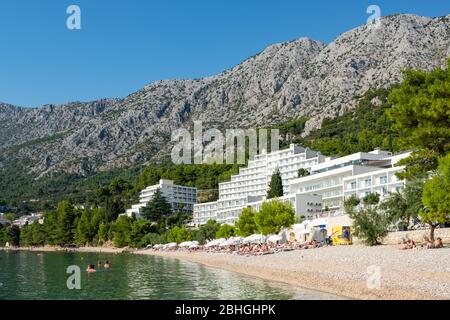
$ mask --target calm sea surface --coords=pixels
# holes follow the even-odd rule
[[[295,288],[291,286],[250,277],[231,272],[211,268],[193,263],[167,258],[126,254],[66,253],[55,252],[43,253],[20,251],[0,251],[0,299],[185,299],[332,299],[337,297],[323,293],[304,289]],[[70,274],[66,273],[67,267],[72,265],[78,265],[81,269],[81,290],[68,290],[67,285],[67,280]],[[109,270],[100,269],[95,273],[91,274],[85,273],[86,265],[109,259],[113,267]]]

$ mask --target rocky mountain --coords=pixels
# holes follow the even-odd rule
[[[212,77],[192,80],[169,80],[155,82],[122,99],[107,99],[85,103],[77,102],[61,105],[46,105],[36,109],[22,108],[0,103],[0,169],[13,161],[38,177],[54,171],[74,172],[83,174],[156,159],[170,153],[170,133],[177,128],[190,126],[194,120],[202,120],[204,128],[215,127],[219,129],[255,127],[263,128],[290,118],[308,116],[307,131],[319,127],[322,119],[340,114],[355,106],[358,97],[371,88],[387,87],[401,80],[403,68],[415,68],[427,70],[446,65],[446,60],[450,55],[450,16],[430,18],[413,15],[397,15],[383,18],[378,29],[373,25],[364,25],[343,34],[327,45],[307,38],[273,45],[231,69]]]

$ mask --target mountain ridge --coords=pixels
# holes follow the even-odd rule
[[[0,171],[7,161],[18,161],[29,173],[38,177],[49,173],[62,171],[83,174],[155,160],[165,157],[170,151],[170,132],[181,127],[190,127],[195,119],[203,122],[205,127],[231,128],[266,127],[293,118],[307,116],[306,132],[318,128],[323,118],[336,116],[354,107],[358,97],[371,88],[388,87],[402,80],[401,69],[406,68],[430,69],[444,66],[450,53],[450,16],[431,18],[408,14],[382,17],[380,30],[368,25],[363,25],[343,33],[328,45],[306,37],[271,45],[237,65],[216,75],[198,79],[184,79],[162,80],[151,83],[123,98],[103,99],[87,102],[73,102],[57,105],[47,105],[37,108],[25,108],[0,103]]]

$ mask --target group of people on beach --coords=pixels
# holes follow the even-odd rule
[[[435,241],[428,240],[425,245],[417,246],[414,240],[410,239],[407,240],[405,246],[404,246],[399,249],[403,250],[407,250],[416,248],[420,247],[421,248],[432,249],[436,249],[443,248],[443,245],[442,238],[439,237],[434,240]]]
[[[110,264],[109,260],[107,260],[103,263],[100,261],[97,262],[97,267],[101,268],[103,266],[104,270],[105,268],[106,270],[111,268],[111,262]],[[95,265],[91,264],[90,263],[87,267],[86,271],[89,273],[93,273],[96,272]]]
[[[236,245],[231,245],[223,247],[218,245],[209,247],[205,246],[198,246],[194,248],[189,248],[188,250],[193,252],[197,252],[224,253],[236,254],[241,255],[262,255],[294,250],[311,249],[320,247],[325,244],[323,244],[315,240],[300,242],[296,240],[288,242],[280,243],[271,242],[263,243],[244,244]],[[186,250],[181,248],[173,247],[168,249],[152,249],[155,250]]]

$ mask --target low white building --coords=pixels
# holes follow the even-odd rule
[[[159,189],[168,202],[172,205],[172,212],[182,211],[188,214],[192,214],[194,205],[197,201],[197,188],[175,185],[172,180],[161,179],[157,185],[149,186],[142,190],[139,197],[140,200],[138,204],[134,204],[130,209],[126,210],[125,214],[131,217],[133,214],[137,217],[141,217],[142,210],[153,197],[157,190]]]
[[[34,223],[35,222],[37,222],[41,224],[43,223],[43,214],[37,213],[33,213],[29,215],[24,215],[15,220],[10,223],[21,228],[27,225],[30,225]]]

